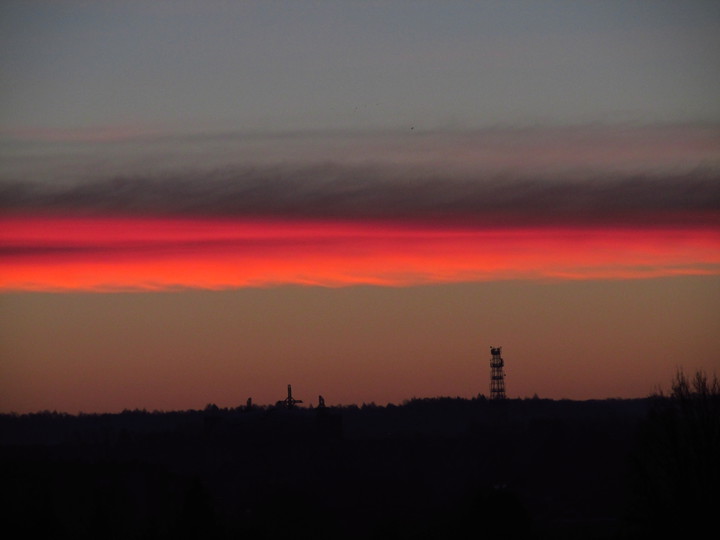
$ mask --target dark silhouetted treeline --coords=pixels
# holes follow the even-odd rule
[[[0,447],[3,521],[7,527],[48,538],[349,538],[636,538],[656,532],[662,515],[670,527],[704,497],[717,504],[717,390],[710,385],[704,398],[689,388],[686,394],[634,400],[575,401],[534,399],[497,401],[452,398],[414,399],[402,405],[281,409],[272,407],[207,408],[181,412],[128,411],[111,415],[67,415],[52,413],[0,416]],[[666,462],[689,448],[694,449],[675,464]],[[691,493],[685,500],[676,489]]]

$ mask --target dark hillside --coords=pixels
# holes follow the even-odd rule
[[[469,526],[480,537],[610,538],[621,532],[629,502],[629,470],[639,428],[650,408],[650,400],[556,401],[535,399],[496,401],[439,398],[413,400],[401,405],[308,409],[245,408],[159,413],[135,411],[114,415],[60,415],[51,413],[0,417],[4,521],[42,534],[71,538],[277,538],[288,535],[298,538],[454,538]]]

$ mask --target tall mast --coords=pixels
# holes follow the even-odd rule
[[[504,369],[504,361],[501,355],[501,347],[491,347],[491,353],[492,357],[490,363],[491,370],[490,381],[490,399],[506,399],[504,378],[505,376]]]

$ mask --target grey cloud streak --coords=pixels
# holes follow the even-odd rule
[[[63,213],[73,215],[124,215],[317,219],[378,219],[509,226],[531,224],[704,225],[717,226],[720,221],[720,126],[591,126],[499,129],[460,132],[304,132],[280,134],[213,133],[131,140],[117,143],[66,143],[7,141],[0,145],[0,213]]]
[[[714,170],[700,170],[675,174],[606,173],[601,175],[586,174],[558,179],[543,175],[538,176],[432,169],[385,164],[373,165],[353,165],[326,163],[317,165],[231,166],[215,169],[157,173],[146,175],[120,176],[77,183],[59,183],[0,180],[0,212],[4,214],[27,213],[49,213],[102,216],[109,215],[202,217],[227,217],[433,221],[439,224],[481,224],[487,226],[556,225],[623,225],[716,226],[720,224],[720,173]]]

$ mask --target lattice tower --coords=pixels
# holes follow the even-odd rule
[[[491,351],[492,357],[490,363],[491,370],[490,381],[490,399],[505,399],[505,384],[504,361],[501,355],[501,347],[491,347]]]

